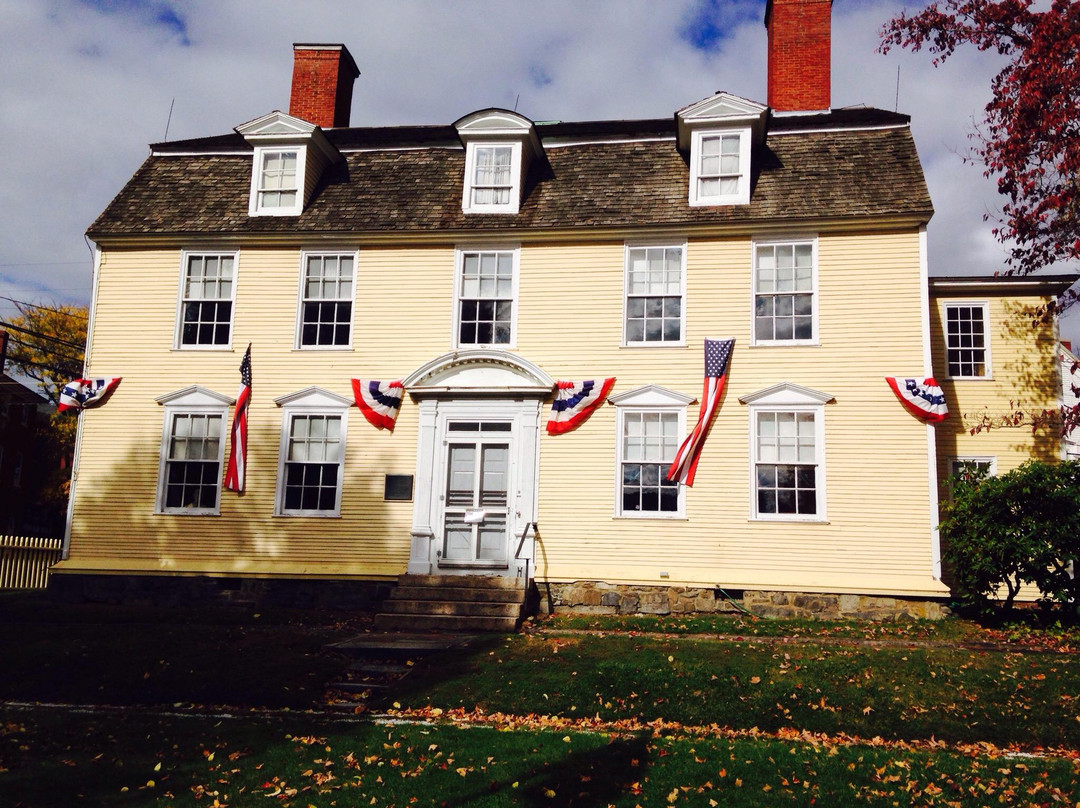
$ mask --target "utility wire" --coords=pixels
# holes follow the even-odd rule
[[[84,345],[77,344],[72,342],[14,325],[4,321],[0,321],[0,326],[9,329],[35,337],[67,346],[79,351],[84,351]]]
[[[70,312],[41,305],[15,299],[6,296],[0,295],[0,299],[8,301],[19,305],[51,312],[61,315],[87,321],[89,317],[74,312]]]
[[[63,354],[57,351],[49,351],[50,355],[60,360],[68,361],[76,363],[84,362],[83,358]],[[22,340],[15,336],[9,335],[9,341],[14,344],[37,350],[41,350],[41,348],[33,343]],[[21,361],[13,357],[9,354],[8,358],[16,362]]]

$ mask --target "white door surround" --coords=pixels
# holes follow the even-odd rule
[[[410,574],[481,574],[532,576],[534,552],[532,533],[523,543],[520,539],[527,524],[537,521],[537,487],[541,417],[544,401],[551,396],[556,383],[546,372],[519,356],[500,350],[481,349],[451,352],[422,366],[402,382],[404,387],[420,407],[413,522],[408,570]]]

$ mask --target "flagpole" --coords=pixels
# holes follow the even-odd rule
[[[80,456],[83,431],[83,420],[84,410],[80,409],[77,416],[76,436],[72,462],[68,496],[67,510],[61,554],[61,560],[67,560],[69,556],[75,497],[75,492]]]

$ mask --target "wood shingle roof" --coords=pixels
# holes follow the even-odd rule
[[[327,130],[327,138],[344,153],[345,162],[327,170],[302,214],[294,217],[249,217],[252,149],[238,134],[155,145],[150,156],[87,232],[95,240],[144,236],[465,232],[747,224],[891,216],[928,220],[933,210],[906,116],[866,109],[770,119],[765,143],[755,151],[753,186],[750,205],[707,207],[688,206],[688,159],[674,147],[674,120],[537,124],[547,160],[530,171],[520,212],[512,215],[465,215],[461,206],[465,154],[452,126]]]

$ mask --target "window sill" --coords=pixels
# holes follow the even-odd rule
[[[751,342],[750,348],[798,347],[820,347],[820,340],[816,338],[809,340],[784,340],[762,341]]]
[[[683,513],[675,513],[669,514],[661,513],[643,512],[641,513],[625,513],[615,514],[612,518],[615,520],[625,519],[630,520],[653,520],[676,521],[689,521],[687,516]]]
[[[353,350],[353,346],[351,345],[319,345],[295,346],[292,351],[305,353],[323,351],[336,352],[349,351]]]
[[[684,339],[679,341],[636,342],[624,342],[618,347],[628,349],[638,349],[643,348],[648,349],[671,348],[685,348],[687,344]]]
[[[324,519],[333,518],[340,518],[340,513],[310,512],[278,512],[273,514],[274,518],[320,518]]]
[[[155,515],[160,516],[202,517],[216,517],[220,516],[220,510],[155,510]]]
[[[748,523],[752,523],[767,524],[771,523],[788,524],[798,524],[827,525],[832,523],[826,518],[821,519],[816,518],[778,517],[754,516],[747,519]]]
[[[943,381],[956,382],[977,382],[994,381],[994,377],[991,375],[985,375],[983,376],[961,376],[957,377],[947,376],[943,378]]]
[[[234,347],[231,344],[227,345],[211,345],[203,346],[187,345],[173,346],[172,351],[177,353],[208,352],[234,352]]]

